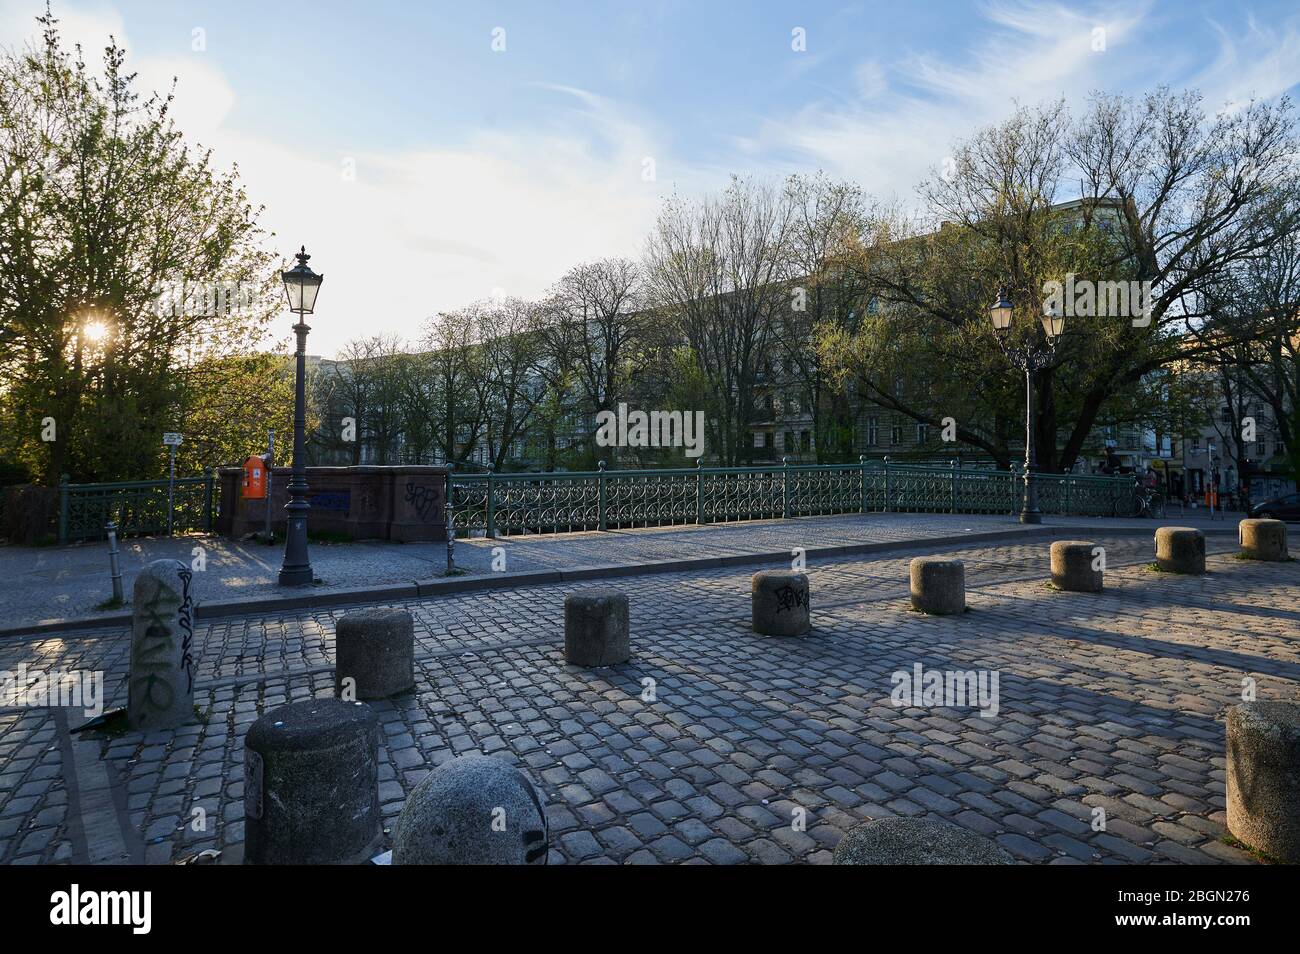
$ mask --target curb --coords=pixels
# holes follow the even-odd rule
[[[262,615],[282,611],[356,604],[374,604],[490,590],[653,574],[789,561],[789,550],[770,552],[669,560],[638,564],[608,564],[581,566],[565,570],[541,570],[473,576],[433,578],[405,583],[343,589],[248,600],[217,600],[198,603],[195,618],[203,621],[241,615]],[[1025,539],[1073,537],[1085,533],[1097,536],[1149,535],[1161,523],[1146,527],[1120,527],[1106,528],[1065,525],[1025,526],[966,534],[804,549],[806,559],[832,559],[848,556],[997,541]],[[51,634],[131,626],[132,616],[129,612],[99,617],[56,620],[0,629],[0,638]],[[1236,527],[1200,528],[1207,536],[1236,535]]]

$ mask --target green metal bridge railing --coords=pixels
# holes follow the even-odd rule
[[[165,534],[168,530],[168,480],[72,484],[65,480],[59,484],[58,543],[105,539],[105,526],[110,520],[116,522],[119,536]],[[209,471],[205,476],[174,479],[171,529],[176,533],[199,531],[210,532],[214,524],[217,508],[215,475]]]
[[[869,512],[1012,514],[1019,511],[1024,471],[931,466],[862,459],[856,464],[791,464],[751,467],[708,467],[632,470],[574,472],[452,474],[452,515],[457,535],[507,535],[681,525],[701,525],[753,520]],[[166,533],[168,528],[168,480],[59,485],[58,543],[104,539],[106,523],[113,520],[122,536]],[[1131,516],[1136,512],[1134,478],[1039,474],[1035,476],[1040,509],[1047,515]],[[212,531],[218,508],[214,473],[178,479],[174,482],[173,532]]]
[[[602,463],[598,471],[501,474],[452,474],[452,512],[457,535],[506,535],[680,525],[868,512],[1018,513],[1023,486],[1023,470],[964,469],[955,461],[947,467],[900,464],[863,458],[856,464],[791,464],[751,467],[692,468],[608,471]],[[1134,478],[1036,474],[1039,508],[1046,514],[1108,516],[1130,516],[1135,513]]]

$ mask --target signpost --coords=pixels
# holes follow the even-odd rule
[[[182,434],[173,432],[164,432],[163,437],[163,445],[168,447],[169,451],[168,515],[168,536],[173,536],[174,498],[175,458],[176,447],[180,445],[183,439]]]
[[[272,472],[274,460],[274,449],[275,433],[272,429],[268,434],[268,448],[265,456],[266,492],[265,521],[265,537],[268,544],[272,539],[272,498],[273,494],[272,479]]]

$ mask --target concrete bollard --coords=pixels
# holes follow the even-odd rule
[[[131,729],[149,730],[175,727],[194,720],[194,608],[192,592],[192,572],[188,566],[176,560],[157,560],[150,563],[134,581],[128,698],[128,723]]]
[[[805,573],[783,570],[766,570],[753,574],[751,581],[751,619],[753,631],[761,635],[778,636],[800,636],[810,631],[810,594],[808,578]]]
[[[414,689],[414,632],[412,615],[405,610],[380,608],[350,612],[339,620],[336,627],[335,656],[335,692],[346,701],[383,699]]]
[[[1061,590],[1077,592],[1102,592],[1104,573],[1093,551],[1098,548],[1092,542],[1059,540],[1052,543],[1050,549],[1050,567],[1052,583]]]
[[[1227,826],[1230,833],[1244,843],[1278,861],[1290,864],[1300,863],[1300,702],[1260,701],[1235,705],[1228,710],[1226,734],[1226,786]]]
[[[1289,560],[1287,533],[1286,523],[1276,519],[1242,519],[1239,524],[1239,539],[1243,555],[1250,559],[1279,562]]]
[[[360,864],[370,859],[381,847],[383,835],[378,793],[378,720],[369,705],[332,698],[318,698],[285,705],[268,712],[251,725],[245,740],[245,864]]]
[[[392,863],[396,865],[483,864],[547,864],[548,826],[540,792],[521,771],[499,759],[473,754],[453,759],[436,768],[411,791],[394,827]]]
[[[1012,858],[993,841],[976,833],[947,822],[912,817],[891,817],[859,823],[847,832],[834,850],[832,861],[834,865],[1009,865],[1014,863]]]
[[[948,615],[964,612],[966,607],[964,592],[964,565],[962,561],[937,557],[917,557],[910,561],[910,589],[912,605],[915,609],[929,614]]]
[[[1170,526],[1158,528],[1155,534],[1156,563],[1158,568],[1163,571],[1185,574],[1204,574],[1206,551],[1204,534],[1199,530],[1194,528]]]
[[[606,588],[596,588],[568,594],[565,599],[565,659],[570,664],[591,667],[611,666],[627,661],[630,656],[629,609],[627,596],[620,591]]]

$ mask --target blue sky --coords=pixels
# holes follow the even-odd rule
[[[177,117],[190,135],[214,147],[219,162],[236,162],[284,253],[305,241],[326,278],[311,347],[328,355],[351,337],[388,330],[415,341],[427,315],[495,294],[538,295],[573,263],[612,254],[636,255],[664,195],[716,190],[732,172],[769,176],[823,169],[885,197],[907,196],[929,168],[941,165],[954,139],[1005,116],[1015,105],[1060,97],[1077,103],[1092,89],[1141,92],[1160,83],[1201,89],[1213,107],[1295,90],[1300,81],[1300,8],[1294,3],[963,3],[625,2],[409,3],[93,2],[55,1],[68,35],[97,50],[110,31],[123,40],[144,82],[157,86],[180,77]],[[21,43],[40,0],[0,0],[0,43]],[[791,48],[795,29],[804,30],[806,49]],[[493,50],[494,30],[504,30],[504,50]],[[420,279],[395,281],[397,270]],[[654,180],[642,174],[653,158]]]

